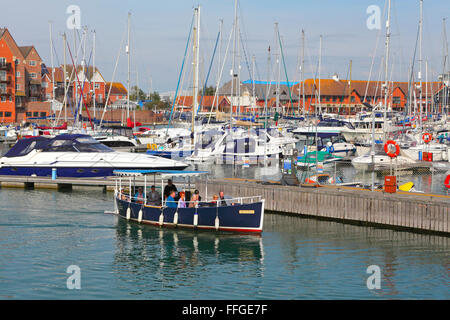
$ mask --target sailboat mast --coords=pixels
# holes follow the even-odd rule
[[[305,40],[305,33],[303,29],[302,30],[302,55],[301,72],[301,76],[302,94],[302,98],[303,102],[302,111],[303,115],[305,115],[305,101],[304,82],[305,81],[304,74],[304,58]]]
[[[96,86],[95,79],[95,71],[96,73],[95,64],[95,59],[96,33],[94,29],[93,31],[93,70],[92,74],[93,86],[93,105],[94,111],[93,109],[93,114],[94,120],[96,117],[96,91],[95,84]]]
[[[195,111],[198,106],[198,96],[199,68],[198,64],[199,58],[199,33],[200,23],[199,25],[200,17],[200,7],[194,9],[195,23],[193,33],[193,64],[194,68],[193,77],[193,100],[192,111],[191,122],[192,140],[192,144],[194,144],[194,133],[195,115]]]
[[[388,105],[387,101],[388,97],[388,76],[389,56],[390,34],[390,26],[391,4],[391,0],[388,0],[388,8],[386,26],[386,32],[385,53],[385,77],[384,90],[385,96],[384,100],[385,103],[383,117],[383,126],[384,140],[386,140],[386,120],[387,116],[386,113]]]
[[[422,42],[423,22],[423,0],[420,0],[420,16],[419,25],[420,29],[419,38],[419,71],[418,75],[419,85],[419,102],[420,100],[419,109],[419,120],[421,130],[422,128],[422,111],[423,107],[422,82]]]
[[[232,65],[231,74],[232,78],[231,85],[231,96],[230,117],[230,134],[232,130],[232,116],[233,112],[234,96],[234,87],[237,80],[235,76],[236,74],[237,76],[236,69],[236,61],[235,61],[237,41],[237,12],[238,0],[235,0],[234,17],[234,24],[233,28],[234,36],[233,46]]]
[[[66,34],[64,31],[63,38],[63,45],[64,43],[63,56],[64,64],[63,69],[64,77],[63,75],[64,87],[64,118],[66,123],[67,121],[67,82],[66,63],[66,53],[67,39]]]
[[[278,24],[279,23],[275,22],[275,37],[277,45],[277,54],[276,58],[277,72],[277,76],[276,95],[276,112],[280,106],[280,79],[281,75],[280,58],[281,55],[280,50],[281,52],[280,42],[276,40],[279,39],[279,35]]]
[[[128,16],[128,28],[127,26],[128,32],[128,39],[126,49],[128,63],[127,82],[127,119],[129,118],[130,106],[130,20],[131,14],[129,11]]]

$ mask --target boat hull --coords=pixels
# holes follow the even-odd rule
[[[139,222],[139,211],[142,210],[142,218],[141,223],[143,223],[165,227],[174,227],[220,231],[252,233],[262,233],[264,212],[264,201],[247,204],[238,204],[229,206],[213,207],[185,208],[164,208],[144,205],[124,200],[116,199],[117,205],[117,212],[120,217],[127,219],[127,209],[130,208],[130,213],[129,220]],[[194,215],[198,214],[198,224],[194,227]],[[178,212],[178,223],[174,223],[175,212]],[[217,229],[215,224],[216,216],[219,218],[219,225]],[[159,224],[161,212],[163,215],[163,221],[162,225]]]
[[[85,178],[100,177],[113,176],[113,171],[122,168],[106,167],[94,167],[56,167],[56,171],[56,177],[75,178]],[[36,166],[32,167],[22,166],[2,166],[0,169],[0,175],[28,176],[41,176],[43,177],[52,176],[52,170],[54,167],[40,167]],[[154,170],[179,170],[184,168],[176,167],[165,167],[161,168],[151,168]],[[133,168],[134,169],[149,169],[147,168]]]

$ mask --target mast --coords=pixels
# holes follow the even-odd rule
[[[422,129],[423,124],[422,123],[422,111],[423,107],[422,82],[422,44],[423,22],[423,0],[420,0],[420,15],[419,26],[420,30],[419,37],[419,71],[418,75],[419,87],[419,102],[420,100],[419,109],[419,118],[420,128]]]
[[[54,69],[53,52],[52,33],[52,23],[53,22],[49,21],[49,25],[50,43],[51,60],[52,74],[52,103],[51,101],[52,110],[52,112],[54,107],[55,93],[55,87],[54,76],[55,74]]]
[[[96,70],[95,67],[95,58],[96,40],[96,33],[94,29],[93,32],[93,71],[92,75],[93,85],[93,116],[95,120],[96,114],[96,90],[95,86],[96,82],[95,81],[95,74]]]
[[[280,84],[281,70],[280,63],[281,49],[279,41],[276,41],[277,45],[277,54],[276,58],[277,70],[277,76],[276,95],[276,110],[277,112],[280,105]],[[278,22],[275,22],[275,34],[276,40],[279,36],[278,25]]]
[[[252,58],[252,98],[251,105],[253,105],[253,114],[255,114],[256,110],[255,111],[256,106],[255,91],[255,55],[253,55]]]
[[[236,81],[237,80],[235,76],[237,76],[236,71],[236,61],[235,61],[237,41],[237,22],[238,24],[237,12],[238,0],[235,0],[234,17],[234,24],[233,28],[234,36],[233,46],[232,65],[231,74],[232,78],[231,85],[231,96],[230,117],[230,134],[232,130],[232,121],[234,93],[234,88]]]
[[[318,92],[318,96],[319,114],[323,113],[322,112],[321,107],[321,68],[322,50],[322,35],[320,35],[320,39],[319,54],[319,58],[318,73],[319,83]]]
[[[391,5],[391,0],[388,0],[388,9],[386,25],[386,32],[385,53],[385,80],[384,84],[385,102],[383,117],[383,127],[384,139],[382,140],[386,140],[386,120],[387,116],[386,113],[388,105],[387,101],[388,99],[388,74],[389,56],[390,34],[390,27]]]
[[[193,65],[194,69],[193,76],[193,100],[191,120],[192,143],[194,146],[194,133],[195,115],[195,111],[198,106],[198,96],[199,68],[198,64],[199,58],[199,39],[200,17],[200,5],[198,8],[194,8],[195,23],[193,33]]]
[[[303,115],[305,115],[305,101],[304,82],[305,80],[304,75],[304,58],[305,40],[305,33],[303,29],[302,30],[302,57],[301,70],[301,74],[302,92],[302,98],[303,102],[302,111]],[[300,102],[300,99],[299,100]]]
[[[350,106],[351,100],[351,89],[352,73],[352,60],[350,60],[350,64],[349,77],[348,87],[349,86],[348,90],[349,102],[349,106],[348,113],[350,116],[351,110],[351,104]]]
[[[64,64],[63,69],[64,77],[63,75],[64,87],[64,118],[66,123],[67,121],[67,82],[66,63],[66,53],[67,39],[66,34],[64,31],[63,38],[63,42],[64,46],[63,53]]]
[[[128,39],[126,49],[127,58],[128,62],[127,83],[127,119],[129,118],[130,108],[130,22],[131,12],[129,12],[128,15],[128,28],[127,26],[128,32]]]

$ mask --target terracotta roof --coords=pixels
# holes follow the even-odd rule
[[[125,87],[124,87],[122,83],[116,82],[110,83],[112,82],[107,82],[106,85],[105,90],[106,94],[108,94],[111,86],[111,95],[127,95],[127,91]]]
[[[62,68],[60,67],[56,67],[54,68],[55,70],[54,74],[55,76],[55,82],[64,82],[64,73]],[[51,67],[46,67],[47,72],[45,72],[51,82],[53,81],[52,78],[53,73]]]
[[[91,81],[94,72],[94,68],[91,66],[90,65],[87,69],[85,66],[85,73],[87,80]],[[76,75],[73,75],[72,74],[73,66],[74,65],[66,65],[66,69],[67,77],[69,77],[72,75],[72,78],[75,77],[76,80]],[[78,73],[83,70],[83,66],[79,65],[76,68],[76,69]],[[102,78],[103,78],[98,68],[96,66],[95,71],[99,73]],[[63,64],[61,67],[62,71],[64,67],[64,65]]]
[[[192,106],[193,102],[193,97],[191,96],[179,96],[176,101],[176,105],[187,106]],[[208,107],[213,105],[214,100],[214,96],[203,96],[202,105],[203,107],[208,106]],[[217,99],[218,99],[217,103],[220,104],[224,98],[225,99],[227,98],[224,96],[218,96]],[[198,96],[198,101],[200,104],[201,97],[202,96]]]
[[[321,96],[348,96],[349,88],[363,98],[367,91],[367,96],[372,97],[380,97],[384,95],[382,88],[384,81],[375,81],[353,80],[349,84],[348,80],[320,79],[320,90]],[[318,93],[319,83],[318,79],[306,79],[304,82],[304,94],[308,96],[314,95],[317,90]],[[408,92],[408,82],[391,82],[389,83],[391,91],[399,88],[406,95]],[[440,88],[440,82],[428,82],[428,93],[435,92]],[[300,83],[292,87],[292,95],[297,98],[299,94],[299,86],[300,88],[300,94],[303,94],[302,89],[302,84]],[[425,94],[425,83],[423,83],[423,94]]]
[[[23,57],[26,58],[33,48],[33,46],[19,46],[18,48],[22,54]]]

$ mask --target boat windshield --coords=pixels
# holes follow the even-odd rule
[[[71,139],[58,139],[53,141],[45,148],[44,152],[114,152],[114,150],[99,142],[93,138],[89,136],[82,136],[84,137],[79,137],[73,140]]]

